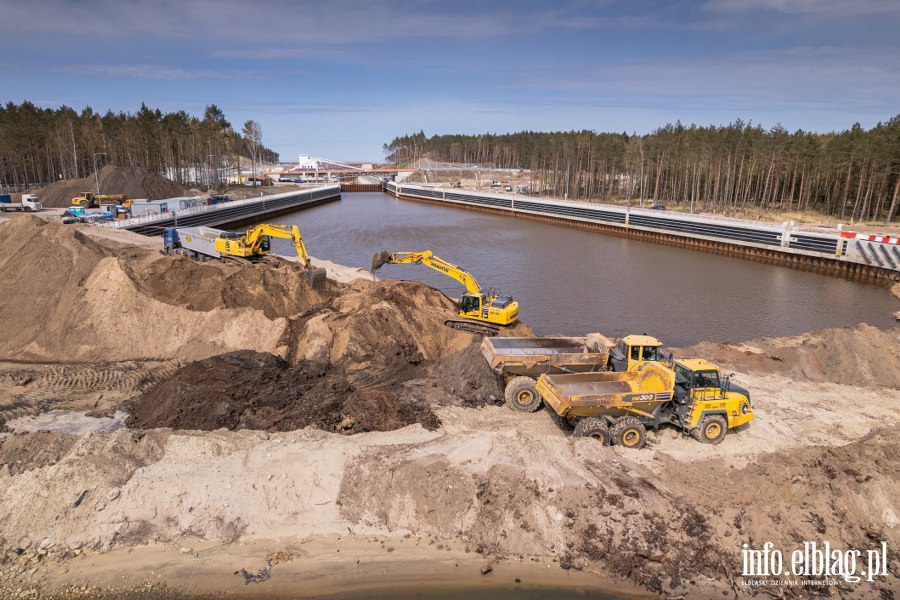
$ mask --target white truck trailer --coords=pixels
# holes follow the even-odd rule
[[[10,194],[0,194],[0,209],[4,212],[36,212],[42,210],[42,206],[36,195],[30,194],[22,194],[21,203],[12,203],[12,198]]]

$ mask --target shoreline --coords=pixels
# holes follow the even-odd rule
[[[56,593],[71,586],[92,588],[99,594],[113,594],[122,589],[141,590],[165,589],[188,598],[213,595],[231,598],[343,598],[394,597],[399,594],[420,597],[422,593],[482,590],[533,590],[587,592],[619,598],[649,598],[654,596],[629,582],[584,571],[564,570],[550,557],[483,556],[466,550],[458,539],[439,543],[424,538],[351,535],[347,536],[328,535],[297,539],[258,539],[226,545],[203,543],[205,547],[144,546],[116,548],[104,553],[86,553],[39,569],[40,578],[30,584]],[[268,566],[269,579],[257,582],[246,582],[241,570],[254,575]],[[492,570],[482,576],[481,569],[488,564]]]

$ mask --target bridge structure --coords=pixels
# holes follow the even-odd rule
[[[321,168],[317,169],[307,168],[265,172],[265,175],[271,179],[282,182],[294,182],[298,180],[305,183],[310,182],[344,181],[367,178],[372,178],[371,183],[386,180],[403,180],[415,171],[414,169],[402,169],[386,167],[350,169],[338,167],[339,168]]]

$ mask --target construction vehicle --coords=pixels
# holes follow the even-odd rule
[[[10,194],[0,194],[0,211],[7,212],[34,212],[42,210],[42,206],[36,195],[30,194],[22,194],[20,203],[13,203],[12,198]]]
[[[297,226],[262,224],[244,233],[225,231],[202,226],[198,227],[164,228],[164,252],[171,255],[178,254],[202,261],[214,259],[230,260],[245,264],[261,261],[272,262],[270,255],[270,237],[291,239],[296,249],[300,261],[313,288],[320,289],[326,281],[326,270],[322,268],[312,268],[310,259]]]
[[[547,375],[539,377],[536,388],[561,425],[574,430],[574,435],[595,438],[604,445],[615,444],[630,448],[640,448],[646,443],[647,427],[657,429],[664,424],[673,424],[703,443],[717,444],[722,441],[727,431],[747,423],[754,418],[749,391],[720,376],[719,368],[703,359],[675,360],[672,369],[658,363],[649,362],[637,371]]]
[[[486,293],[472,275],[459,267],[436,256],[430,251],[393,253],[385,251],[373,255],[372,273],[385,264],[422,264],[455,279],[463,284],[467,291],[460,299],[459,315],[463,320],[451,319],[444,322],[446,326],[457,329],[490,336],[495,335],[500,331],[500,327],[516,323],[518,316],[518,302],[508,295],[502,295],[491,287]]]
[[[101,203],[108,203],[121,204],[127,199],[127,195],[123,194],[98,194],[91,192],[81,192],[78,196],[72,198],[71,204],[75,206],[80,206],[84,208],[98,208]]]
[[[625,372],[634,372],[649,362],[656,362],[672,368],[672,356],[661,351],[662,342],[652,336],[631,334],[614,343],[600,333],[592,333],[585,337],[514,338],[508,337],[482,340],[481,350],[492,370],[497,374],[503,388],[507,405],[515,410],[531,413],[541,407],[541,396],[536,387],[537,379],[541,374],[553,374],[606,371]]]
[[[541,406],[542,398],[536,388],[537,378],[544,374],[592,372],[604,369],[613,343],[600,333],[591,333],[584,337],[508,337],[484,338],[481,345],[481,351],[493,372],[497,375],[503,389],[506,404],[515,411],[534,412]]]
[[[641,335],[632,334],[621,338],[610,351],[607,366],[608,370],[618,372],[635,371],[648,362],[661,362],[671,367],[672,363],[672,357],[662,352],[662,342],[656,338],[645,334]]]

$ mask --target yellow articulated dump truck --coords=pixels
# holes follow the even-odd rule
[[[544,374],[556,374],[604,370],[613,343],[600,333],[592,333],[582,337],[484,337],[481,346],[481,350],[491,369],[498,377],[504,390],[505,402],[509,408],[523,412],[532,412],[541,407],[542,399],[536,388],[537,378]]]
[[[646,442],[648,428],[658,429],[662,424],[672,424],[702,442],[716,444],[722,441],[727,431],[748,423],[754,418],[749,392],[721,377],[718,367],[702,359],[675,360],[671,369],[660,363],[649,362],[638,371],[543,375],[538,380],[536,389],[562,426],[574,431],[574,435],[594,438],[604,445],[614,444],[630,448],[641,448]]]
[[[80,192],[78,196],[72,198],[71,205],[76,206],[80,206],[84,208],[94,208],[99,207],[101,203],[117,204],[121,204],[127,199],[127,195],[123,194],[96,194],[92,192]]]

